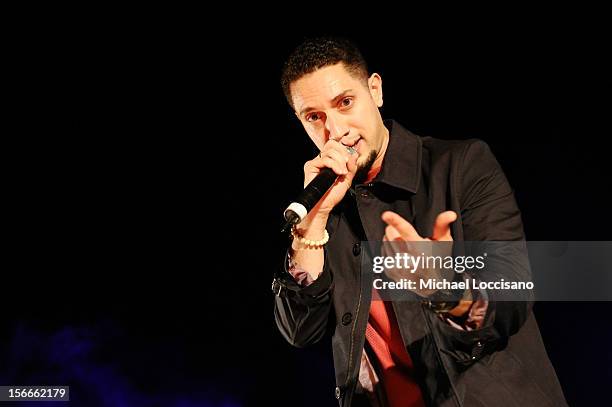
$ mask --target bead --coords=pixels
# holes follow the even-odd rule
[[[297,233],[295,225],[291,228],[291,233],[293,237],[297,242],[302,244],[308,247],[316,248],[321,247],[327,243],[329,239],[329,235],[327,231],[328,230],[324,230],[324,235],[322,239],[318,240],[305,239],[305,238],[301,236]]]

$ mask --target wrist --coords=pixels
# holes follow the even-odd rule
[[[315,240],[320,240],[324,235],[328,219],[328,213],[314,212],[316,213],[311,212],[305,217],[303,221],[295,225],[295,229],[298,234],[302,237],[306,239]]]
[[[291,231],[292,238],[292,242],[291,246],[293,250],[315,250],[322,249],[329,239],[329,235],[326,229],[323,230],[323,234],[322,238],[318,239],[310,239],[305,237],[301,235],[299,231],[294,227]]]
[[[426,305],[432,310],[437,313],[448,314],[455,316],[462,316],[472,303],[472,294],[470,289],[466,289],[460,294],[457,289],[453,292],[449,292],[442,290],[437,291],[428,297],[425,301]]]

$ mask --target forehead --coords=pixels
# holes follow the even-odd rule
[[[290,88],[295,110],[299,112],[305,107],[311,107],[328,102],[341,93],[349,89],[357,90],[359,86],[363,87],[363,81],[356,78],[349,73],[341,63],[336,65],[324,67],[304,76],[291,84]]]

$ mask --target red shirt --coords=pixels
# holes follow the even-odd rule
[[[376,300],[372,300],[366,332],[366,338],[374,354],[370,356],[376,359],[380,368],[378,372],[390,407],[417,407],[425,406],[420,387],[414,379],[414,367],[411,359],[403,343],[391,302]]]

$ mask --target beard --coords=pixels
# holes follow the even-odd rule
[[[353,185],[362,184],[367,178],[368,173],[377,157],[377,152],[372,150],[369,153],[366,160],[362,164],[358,164],[357,170],[353,180]]]

